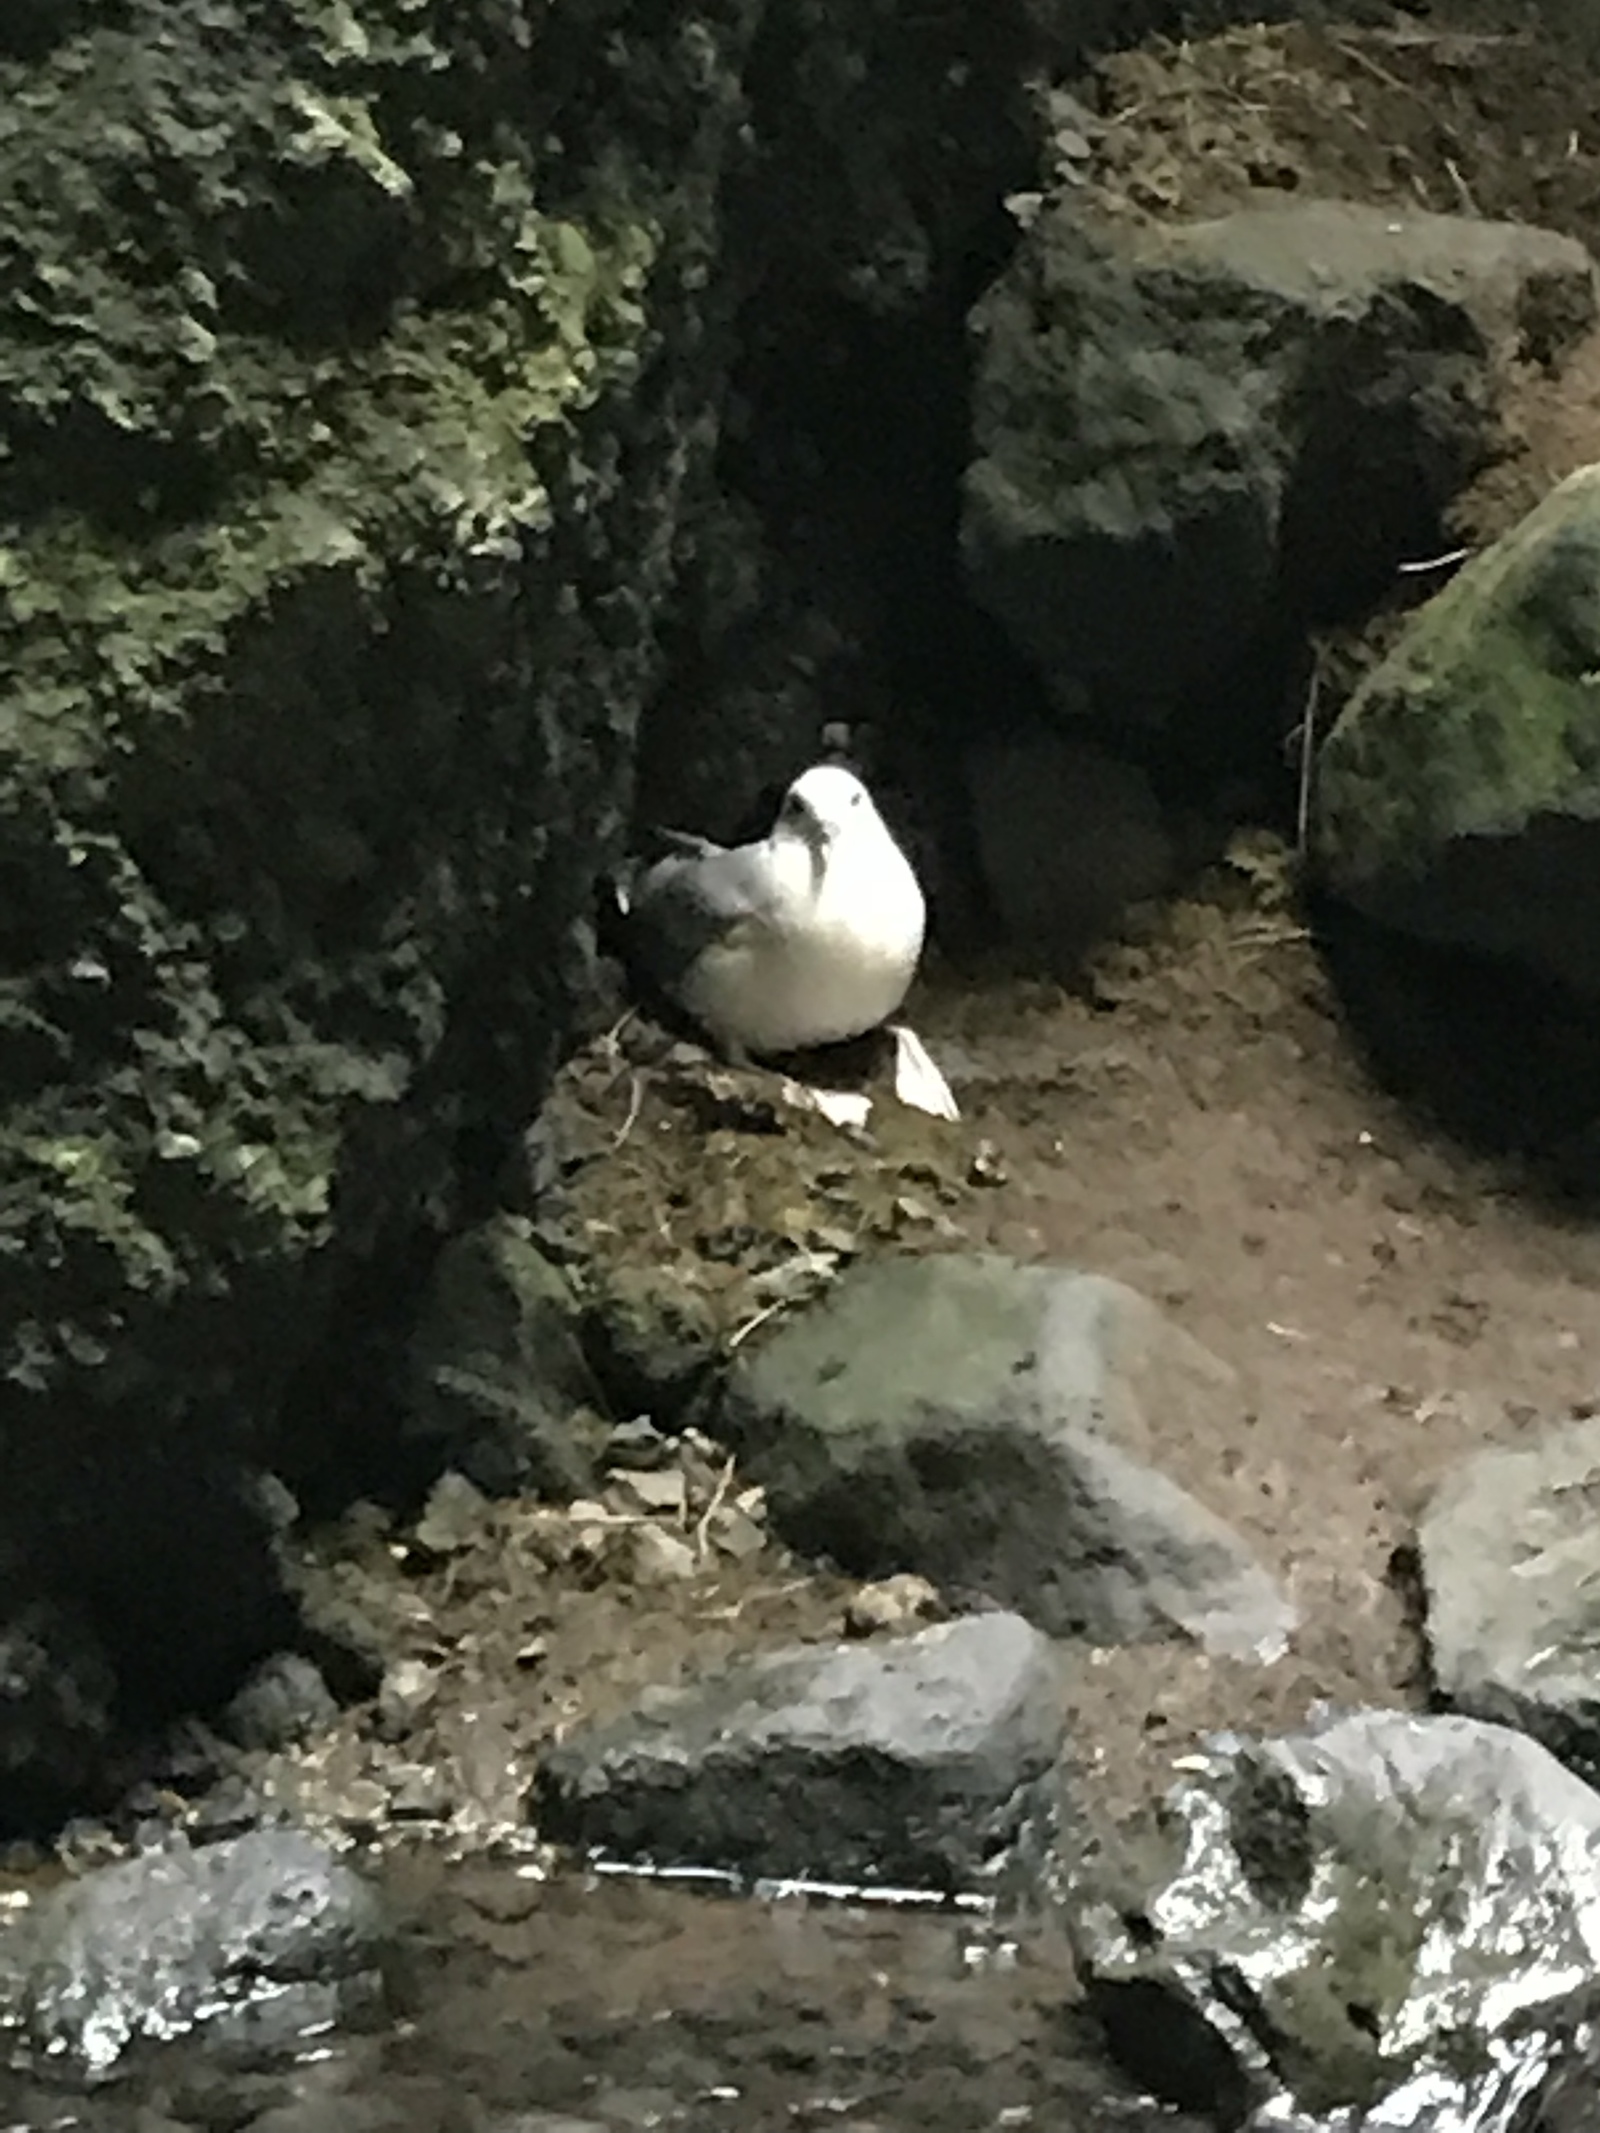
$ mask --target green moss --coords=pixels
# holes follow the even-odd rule
[[[1339,885],[1350,888],[1379,875],[1420,878],[1453,839],[1513,835],[1544,811],[1600,818],[1600,482],[1582,473],[1560,486],[1514,533],[1468,565],[1418,616],[1348,704],[1318,761],[1317,856]]]
[[[685,238],[679,181],[599,128],[596,163],[577,167],[552,132],[590,41],[587,22],[528,0],[302,0],[266,11],[223,0],[131,0],[112,26],[65,37],[36,62],[0,62],[0,253],[14,300],[0,331],[0,985],[0,1368],[33,1387],[56,1360],[106,1353],[129,1305],[228,1293],[245,1267],[290,1267],[338,1234],[352,1120],[418,1100],[486,947],[542,877],[553,937],[581,904],[589,844],[551,895],[549,823],[596,809],[605,753],[584,751],[578,721],[614,715],[600,690],[557,713],[594,653],[556,557],[597,553],[597,515],[617,494],[602,429],[657,346],[657,280]],[[506,986],[483,1044],[524,1052],[531,1103],[561,995],[543,979]],[[688,155],[700,114],[683,92],[672,146]]]

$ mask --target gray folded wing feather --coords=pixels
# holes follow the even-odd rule
[[[759,847],[722,848],[696,839],[692,849],[676,850],[637,875],[629,891],[628,934],[634,954],[658,985],[673,994],[703,953],[743,925],[768,923],[774,912],[774,888]]]

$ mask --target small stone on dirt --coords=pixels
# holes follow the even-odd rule
[[[908,1572],[862,1586],[847,1604],[844,1622],[846,1635],[861,1637],[904,1630],[912,1621],[937,1619],[942,1611],[938,1590],[926,1580]]]
[[[951,1892],[976,1885],[1042,1810],[1064,1743],[1064,1720],[1056,1654],[1048,1639],[1015,1614],[993,1611],[883,1643],[787,1648],[685,1687],[653,1690],[628,1714],[608,1725],[582,1729],[545,1755],[535,1782],[532,1811],[545,1838],[623,1860],[706,1867],[750,1877],[805,1878],[855,1885],[881,1883]]]
[[[309,1741],[338,1721],[340,1707],[316,1664],[303,1654],[283,1651],[262,1662],[228,1705],[224,1723],[229,1736],[249,1752],[272,1752]]]
[[[763,1524],[736,1503],[723,1503],[708,1519],[706,1533],[719,1553],[737,1561],[745,1561],[760,1553],[766,1545],[767,1535]]]
[[[393,1741],[404,1737],[424,1716],[436,1698],[439,1684],[436,1670],[418,1659],[399,1659],[386,1670],[378,1694],[378,1720],[384,1738]]]
[[[653,1524],[644,1524],[632,1530],[629,1547],[629,1567],[635,1583],[641,1585],[662,1585],[687,1581],[698,1575],[700,1566],[693,1546],[686,1540]]]
[[[674,1450],[673,1440],[658,1430],[649,1418],[641,1415],[614,1428],[606,1440],[605,1457],[608,1467],[639,1471],[660,1467],[671,1460]]]
[[[488,1499],[467,1477],[453,1470],[443,1473],[433,1489],[413,1535],[420,1546],[437,1555],[448,1555],[470,1547],[482,1534],[490,1509]]]
[[[681,1517],[687,1506],[687,1481],[681,1469],[669,1468],[659,1471],[627,1472],[615,1474],[612,1478],[618,1496],[626,1507],[669,1517]]]

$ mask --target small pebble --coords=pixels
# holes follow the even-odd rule
[[[671,1459],[674,1447],[672,1441],[657,1429],[646,1415],[614,1427],[607,1440],[605,1454],[607,1466],[642,1471],[660,1467]]]
[[[630,1566],[635,1582],[642,1585],[659,1585],[690,1580],[698,1574],[699,1566],[694,1547],[681,1537],[653,1525],[644,1525],[633,1530],[630,1548]]]
[[[434,1554],[450,1554],[467,1548],[481,1536],[490,1507],[488,1500],[468,1479],[452,1470],[442,1475],[434,1487],[415,1530],[415,1540],[423,1548]]]
[[[629,1507],[668,1517],[681,1517],[687,1504],[687,1482],[682,1470],[671,1468],[664,1470],[615,1474],[614,1479],[618,1494]]]
[[[439,1820],[447,1818],[454,1804],[449,1785],[438,1771],[422,1765],[405,1764],[396,1766],[388,1775],[390,1812],[396,1819]]]
[[[912,1573],[901,1573],[860,1588],[847,1605],[844,1626],[847,1636],[863,1637],[904,1629],[913,1622],[938,1619],[944,1612],[938,1591],[925,1579]]]
[[[378,1694],[378,1728],[385,1740],[394,1741],[402,1738],[413,1729],[435,1700],[439,1684],[435,1670],[420,1660],[402,1658],[386,1669]]]
[[[269,1753],[306,1742],[336,1723],[340,1708],[316,1664],[301,1653],[282,1652],[263,1660],[229,1704],[224,1722],[229,1735],[244,1749]]]
[[[766,1534],[762,1526],[747,1512],[733,1502],[720,1507],[709,1523],[708,1532],[715,1546],[722,1554],[741,1561],[758,1554],[766,1544]]]

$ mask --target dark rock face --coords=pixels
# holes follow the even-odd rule
[[[656,1691],[615,1723],[572,1736],[544,1758],[536,1783],[532,1810],[544,1837],[628,1861],[707,1867],[741,1875],[960,1891],[974,1885],[1047,1806],[1045,1787],[1064,1746],[1060,1683],[1050,1642],[1016,1615],[995,1613],[958,1620],[902,1639],[780,1652],[685,1689]]]
[[[986,1256],[949,1255],[866,1263],[838,1281],[823,1302],[793,1319],[757,1353],[737,1358],[715,1424],[766,1491],[774,1529],[792,1544],[866,1578],[915,1570],[954,1594],[1013,1607],[1050,1633],[1114,1644],[1183,1635],[1235,1656],[1275,1657],[1294,1620],[1291,1606],[1222,1519],[1135,1455],[1142,1415],[1158,1402],[1197,1412],[1242,1405],[1232,1374],[1133,1291],[1100,1277]]]
[[[104,2075],[135,2040],[157,2041],[253,2014],[255,2033],[286,2042],[298,2031],[325,2023],[359,1979],[375,1986],[385,1932],[382,1910],[373,1888],[314,1839],[289,1829],[264,1829],[198,1849],[179,1843],[96,1871],[42,1895],[0,1942],[0,2034],[10,2031],[25,2048],[90,2075]]]
[[[8,644],[0,738],[0,1472],[0,1559],[17,1591],[83,1600],[128,1701],[141,1670],[178,1703],[214,1693],[284,1637],[269,1532],[239,1499],[238,1457],[275,1441],[298,1464],[334,1468],[386,1396],[383,1340],[439,1234],[472,1214],[499,1137],[535,1106],[587,981],[593,872],[621,835],[636,717],[658,674],[657,638],[684,486],[710,451],[722,371],[707,273],[754,0],[631,31],[626,58],[606,58],[609,9],[473,0],[436,18],[371,0],[339,41],[318,16],[209,1],[178,19],[154,0],[134,0],[104,24],[60,10],[60,35],[0,63],[13,306],[0,330]],[[25,1762],[20,1734],[0,1747],[0,1770]]]
[[[1600,1949],[1600,1797],[1522,1734],[1471,1720],[1372,1711],[1339,1718],[1300,1737],[1215,1744],[1205,1771],[1172,1794],[1173,1863],[1140,1902],[1087,1900],[1073,1919],[1081,1969],[1113,2050],[1139,2081],[1169,2102],[1212,2114],[1221,2125],[1452,2126],[1501,2133],[1538,2123],[1538,2097],[1558,2098],[1574,2058],[1594,2067],[1593,1980]]]
[[[1428,1649],[1435,1687],[1452,1706],[1473,1716],[1523,1728],[1591,1784],[1600,1783],[1600,1665],[1595,1652],[1595,1585],[1600,1576],[1600,1532],[1593,1513],[1600,1494],[1600,1421],[1586,1420],[1561,1428],[1526,1448],[1485,1451],[1468,1460],[1436,1491],[1418,1527],[1418,1549],[1427,1604]]]
[[[14,1789],[42,1821],[67,1810],[92,1780],[111,1725],[115,1681],[102,1649],[80,1621],[37,1599],[22,1606],[0,1625],[0,1789]]]
[[[423,1447],[433,1472],[448,1464],[480,1488],[495,1494],[527,1489],[567,1499],[597,1486],[597,1461],[607,1434],[602,1398],[588,1369],[580,1339],[580,1308],[563,1274],[537,1249],[524,1219],[500,1216],[452,1241],[439,1257],[424,1310],[410,1345],[407,1435]]]
[[[1319,202],[1246,210],[1206,223],[1090,234],[1071,198],[1043,206],[1011,263],[976,308],[975,459],[967,474],[962,538],[972,587],[1038,669],[1057,707],[1131,727],[1162,724],[1274,635],[1350,613],[1435,536],[1444,507],[1485,460],[1494,440],[1495,363],[1506,346],[1546,359],[1573,343],[1594,318],[1593,268],[1580,244],[1536,229]]]

